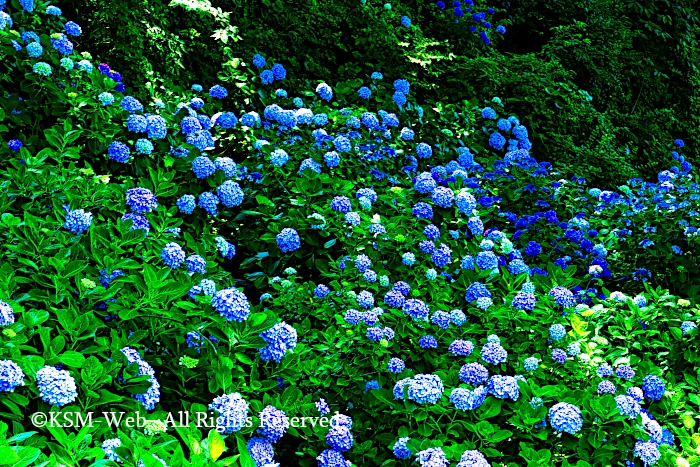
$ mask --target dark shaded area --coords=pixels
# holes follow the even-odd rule
[[[443,12],[432,2],[413,0],[392,4],[391,11],[373,3],[297,1],[253,2],[242,0],[219,0],[194,11],[167,2],[86,0],[68,0],[63,11],[84,26],[91,53],[124,74],[126,84],[144,90],[143,82],[161,79],[168,86],[201,83],[206,87],[231,75],[221,64],[237,56],[246,62],[255,53],[263,53],[270,62],[282,62],[290,72],[283,86],[291,93],[308,82],[327,81],[333,85],[352,80],[364,81],[372,71],[381,70],[388,80],[404,77],[412,82],[412,94],[418,102],[458,102],[476,97],[479,102],[497,95],[505,101],[507,111],[515,114],[532,129],[533,153],[538,159],[552,161],[568,174],[582,175],[602,187],[613,187],[634,176],[653,177],[670,163],[668,144],[675,138],[686,139],[689,159],[694,160],[698,141],[692,129],[700,125],[700,80],[697,69],[697,1],[687,0],[674,2],[649,0],[621,5],[611,0],[542,2],[535,0],[520,0],[482,4],[475,11],[491,6],[498,9],[492,24],[504,24],[508,31],[501,39],[492,31],[493,43],[487,47],[470,31],[471,17],[467,14],[457,24],[449,6]],[[235,25],[239,41],[231,34],[225,43],[210,36]],[[409,31],[397,25],[402,14],[411,17],[413,25]]]

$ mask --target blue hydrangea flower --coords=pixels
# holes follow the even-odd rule
[[[478,217],[471,217],[468,221],[467,226],[471,232],[473,236],[478,236],[483,235],[484,229],[483,221]]]
[[[640,458],[643,462],[645,466],[654,465],[658,462],[661,457],[661,454],[658,449],[658,444],[651,441],[647,442],[640,440],[636,442],[634,449],[634,456]]]
[[[144,116],[137,114],[132,114],[127,118],[126,125],[128,130],[137,133],[141,133],[146,132],[148,125],[148,120]]]
[[[393,452],[395,457],[402,460],[411,458],[412,452],[407,446],[407,444],[410,439],[408,436],[403,438],[399,438],[395,444],[394,443]]]
[[[68,371],[64,370],[59,370],[52,366],[46,366],[36,372],[37,386],[41,399],[51,405],[60,407],[74,402],[77,397],[77,389],[75,381]]]
[[[247,320],[250,312],[250,305],[245,295],[241,292],[234,288],[226,288],[215,293],[211,303],[213,308],[222,316],[231,321],[241,322]]]
[[[401,19],[401,25],[406,28],[410,28],[411,26],[411,22],[410,18],[406,16],[402,16]]]
[[[299,170],[299,175],[302,176],[303,172],[308,169],[315,173],[320,174],[321,172],[321,166],[317,162],[310,158],[306,158],[301,164]]]
[[[427,321],[429,314],[429,309],[427,305],[422,301],[417,299],[408,299],[402,308],[403,312],[411,317],[416,320],[423,321]]]
[[[406,95],[403,93],[397,91],[393,94],[392,98],[395,103],[399,106],[405,105],[407,101]]]
[[[419,340],[419,346],[424,349],[432,349],[437,348],[438,344],[437,345],[437,341],[434,336],[428,335],[424,335],[426,336],[422,336]]]
[[[483,346],[481,352],[481,356],[482,360],[493,365],[498,365],[507,361],[508,352],[498,343],[493,343],[489,342]]]
[[[149,189],[139,187],[127,189],[126,196],[126,203],[134,212],[139,213],[152,212],[157,206],[157,199]]]
[[[161,252],[161,258],[166,265],[171,268],[176,269],[185,261],[185,254],[181,247],[177,243],[171,242],[166,245]]]
[[[186,116],[181,120],[180,125],[183,134],[188,135],[194,134],[200,132],[202,128],[200,121],[196,117],[190,116]]]
[[[616,368],[615,371],[616,376],[620,378],[630,380],[634,378],[635,374],[634,370],[629,366],[627,365],[621,365]]]
[[[272,67],[271,70],[274,76],[275,80],[282,80],[286,78],[286,70],[283,66],[283,65],[275,63]]]
[[[148,233],[150,230],[150,224],[146,217],[142,216],[142,215],[130,212],[123,215],[120,221],[124,222],[128,220],[132,220],[132,225],[130,229],[131,230],[141,229],[146,231]]]
[[[557,431],[571,434],[575,434],[580,431],[583,425],[583,420],[581,416],[581,412],[579,408],[571,404],[563,402],[560,402],[549,409],[548,414],[551,426]]]
[[[408,398],[420,404],[436,404],[441,397],[444,391],[444,386],[439,376],[432,374],[419,374],[410,380],[408,391]]]
[[[548,295],[554,297],[555,303],[565,308],[572,307],[576,305],[576,301],[574,296],[572,292],[568,289],[564,287],[558,286],[551,289]]]
[[[357,297],[357,302],[361,307],[366,308],[370,308],[374,306],[374,298],[371,292],[365,290],[359,293]]]
[[[413,206],[412,210],[412,214],[418,219],[423,218],[428,219],[432,219],[433,215],[432,207],[428,204],[423,202],[418,202]]]
[[[468,411],[466,410],[474,410],[482,405],[487,395],[487,391],[482,385],[471,391],[464,388],[454,388],[450,396],[450,400],[458,410]]]
[[[247,442],[247,447],[251,457],[257,466],[262,466],[270,464],[274,461],[274,449],[271,443],[266,439],[258,437],[253,437]]]
[[[638,403],[634,398],[627,395],[620,395],[615,397],[616,406],[618,410],[622,415],[627,416],[631,418],[636,418],[641,412],[641,408]],[[599,389],[600,392],[600,386]]]
[[[330,292],[330,290],[327,286],[323,284],[319,284],[315,289],[314,291],[314,295],[319,298],[323,298],[327,296]]]
[[[512,302],[512,306],[520,310],[525,311],[533,311],[536,305],[536,298],[534,294],[530,293],[526,293],[525,291],[520,291],[514,298]]]
[[[191,255],[186,258],[186,266],[190,272],[203,274],[206,273],[206,260],[199,255]]]
[[[30,42],[26,47],[27,52],[30,58],[37,58],[41,56],[43,53],[43,48],[39,42]]]
[[[225,99],[228,95],[228,91],[223,87],[219,85],[214,85],[209,91],[209,95],[214,98],[221,99]]]
[[[219,214],[217,206],[219,205],[219,197],[213,193],[206,191],[199,196],[198,206],[206,211],[211,216],[215,216]]]
[[[460,192],[457,196],[455,200],[456,204],[458,208],[461,213],[469,215],[473,212],[476,207],[477,202],[475,198],[470,193],[466,192]]]
[[[502,149],[503,147],[506,143],[506,139],[499,133],[495,132],[490,135],[489,140],[489,145],[494,148],[498,150]]]
[[[217,194],[222,203],[227,207],[232,207],[237,206],[241,204],[244,198],[244,194],[238,183],[228,180],[221,185],[217,188]]]
[[[15,320],[12,307],[8,304],[0,300],[0,326],[8,326],[14,323]]]
[[[607,380],[603,380],[605,381],[601,381],[598,385],[597,390],[599,394],[615,394],[616,390],[616,389],[615,385],[611,382]]]
[[[236,115],[232,112],[222,112],[216,119],[216,125],[220,127],[225,129],[229,129],[235,127],[238,121]]]
[[[260,79],[262,84],[265,85],[269,85],[273,83],[274,81],[274,76],[271,70],[264,70],[260,75]]]
[[[190,134],[186,136],[186,142],[194,146],[201,152],[205,151],[208,148],[212,148],[216,145],[213,139],[213,136],[210,131],[203,130],[199,132]]]
[[[567,346],[567,354],[570,356],[575,357],[581,354],[580,344],[578,343],[572,343]]]
[[[10,360],[0,360],[0,392],[14,392],[15,388],[25,385],[24,378],[24,374],[21,368],[17,364]],[[69,395],[67,392],[65,396]]]
[[[332,99],[333,95],[333,91],[331,87],[325,83],[321,83],[317,86],[316,91],[323,100],[329,101]]]
[[[137,153],[148,155],[152,153],[154,149],[153,143],[147,139],[141,138],[136,141],[135,145],[135,149]]]
[[[115,100],[114,96],[111,93],[107,92],[102,92],[102,93],[98,95],[98,99],[102,104],[104,106],[109,106],[113,104]]]
[[[498,271],[498,259],[495,254],[491,251],[482,251],[477,254],[476,259],[476,264],[480,269],[485,271],[487,270]]]
[[[491,305],[493,305],[493,300],[487,297],[481,297],[476,300],[476,307],[480,309],[485,311],[488,310]]]
[[[80,26],[75,23],[71,21],[69,21],[64,25],[64,29],[68,35],[75,36],[80,36],[82,32]]]
[[[468,302],[475,302],[479,298],[484,297],[491,298],[491,294],[483,283],[475,282],[471,283],[467,289],[465,296],[465,300]]]
[[[567,355],[566,352],[561,349],[556,348],[552,350],[552,355],[551,353],[552,360],[561,364],[565,363],[567,359]]]
[[[245,126],[249,127],[253,127],[258,123],[260,122],[260,118],[258,114],[255,112],[248,112],[241,117],[241,123]]]
[[[336,151],[341,152],[346,152],[350,151],[352,146],[350,141],[347,137],[343,136],[337,136],[333,141],[334,146]]]
[[[113,439],[108,439],[104,441],[101,445],[107,459],[117,462],[121,463],[123,461],[119,457],[114,451],[114,449],[122,446],[122,441],[118,438],[111,438]]]
[[[457,339],[452,342],[448,348],[448,351],[452,354],[458,356],[466,356],[471,355],[474,349],[474,344],[471,342]]]
[[[209,406],[209,409],[215,411],[217,415],[217,430],[224,434],[236,432],[243,428],[248,417],[248,403],[243,399],[239,393],[231,393],[216,397]]]
[[[66,216],[66,219],[64,223],[64,228],[75,234],[79,234],[84,232],[91,226],[93,217],[92,213],[84,211],[82,208],[77,210],[69,211]]]
[[[687,335],[695,329],[697,329],[697,325],[695,322],[691,321],[684,321],[681,325],[680,327],[682,331],[683,335]]]
[[[454,194],[452,189],[446,187],[438,186],[433,192],[432,196],[432,200],[438,207],[448,208],[452,207],[454,200]]]
[[[561,340],[562,339],[566,336],[566,331],[563,325],[559,324],[555,324],[550,327],[549,331],[549,335],[552,340],[557,341]]]
[[[520,394],[519,391],[519,387],[516,379],[510,376],[497,375],[493,375],[489,380],[487,384],[487,389],[488,393],[493,395],[497,398],[502,399],[509,398],[514,401],[518,399]]]
[[[45,62],[38,62],[33,65],[33,72],[38,75],[46,77],[51,75],[52,73],[52,69],[50,65]]]
[[[289,228],[285,228],[277,235],[276,239],[278,246],[283,253],[291,252],[297,250],[301,244],[299,235],[295,229]]]
[[[486,107],[482,110],[481,114],[483,118],[488,119],[495,120],[497,119],[497,115],[495,111],[490,107]]]
[[[51,43],[53,48],[63,55],[69,55],[73,53],[74,47],[73,43],[63,34],[54,34],[51,38]]]
[[[281,322],[269,329],[260,333],[260,337],[267,343],[266,347],[259,349],[261,359],[265,361],[274,361],[278,363],[282,361],[287,351],[294,349],[297,344],[297,334],[296,330],[285,322]]]
[[[405,127],[401,129],[400,136],[402,140],[409,141],[414,139],[415,133],[414,131],[406,127]]]
[[[450,316],[451,322],[457,326],[460,326],[466,322],[466,315],[460,310],[455,309],[450,312]]]
[[[601,377],[608,377],[612,375],[613,373],[613,369],[609,364],[605,363],[604,363],[598,367],[597,371],[597,375]]]
[[[263,56],[259,54],[255,54],[253,57],[252,62],[254,66],[258,68],[262,68],[266,65],[266,61],[264,57]]]
[[[529,357],[524,360],[524,367],[526,371],[534,371],[538,368],[539,362],[538,358],[533,357]]]
[[[348,461],[345,460],[341,452],[334,449],[326,449],[320,453],[320,454],[316,459],[318,462],[318,467],[347,467],[350,465]]]
[[[125,96],[121,102],[121,107],[125,110],[130,113],[134,113],[139,111],[143,111],[143,104],[135,98],[131,96]]]
[[[627,395],[639,403],[643,402],[644,395],[643,391],[641,388],[637,387],[632,387],[627,389]]]
[[[655,401],[661,400],[662,397],[665,392],[665,385],[663,381],[658,377],[654,375],[648,375],[644,377],[642,389],[645,397],[650,400]]]
[[[390,372],[395,373],[401,373],[405,368],[405,363],[400,358],[394,357],[395,358],[391,358],[389,362],[387,367]]]
[[[333,168],[339,166],[340,162],[340,157],[337,152],[334,151],[330,151],[324,154],[324,161],[328,167]]]
[[[396,91],[404,93],[404,94],[408,94],[410,90],[410,84],[407,80],[403,79],[396,79],[393,84]]]

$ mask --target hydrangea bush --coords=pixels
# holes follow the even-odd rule
[[[695,245],[697,186],[679,141],[674,142],[673,167],[652,184],[635,181],[615,192],[586,187],[584,179],[558,180],[555,167],[532,159],[528,129],[514,116],[505,114],[499,99],[422,107],[413,99],[409,80],[376,73],[345,83],[309,83],[306,89],[283,89],[289,69],[260,53],[241,72],[259,88],[254,96],[215,83],[168,89],[149,84],[150,101],[133,98],[118,72],[75,49],[81,26],[65,21],[56,7],[22,0],[0,11],[5,96],[0,114],[3,143],[2,225],[3,257],[0,290],[0,401],[4,406],[0,454],[13,465],[240,465],[244,467],[386,465],[521,466],[698,465],[697,308],[652,283],[672,265],[689,272]],[[98,418],[94,426],[38,427],[32,414],[60,412]],[[121,412],[144,416],[144,426],[104,423]],[[298,417],[328,417],[328,424],[298,424]],[[646,254],[668,245],[675,257]],[[206,425],[196,424],[201,413],[210,413]],[[417,26],[406,17],[403,28]]]

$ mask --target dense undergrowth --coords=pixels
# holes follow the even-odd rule
[[[476,96],[500,96],[531,128],[535,157],[558,163],[568,175],[586,173],[596,184],[611,188],[635,176],[652,177],[666,166],[663,149],[670,138],[683,138],[694,151],[698,144],[694,130],[699,124],[698,19],[694,1],[650,1],[617,3],[611,0],[539,2],[522,1],[477,3],[479,9],[494,8],[488,47],[471,32],[472,20],[468,2],[460,2],[463,14],[457,24],[451,1],[441,10],[435,3],[417,0],[386,4],[375,0],[349,2],[327,1],[176,1],[156,4],[141,1],[72,0],[65,14],[85,25],[92,52],[109,59],[113,67],[123,72],[129,81],[159,78],[176,83],[218,81],[221,62],[246,61],[259,50],[288,64],[291,82],[322,81],[335,85],[379,69],[411,80],[420,102],[456,102]],[[401,16],[413,18],[410,30],[400,27]],[[503,24],[511,34],[496,34],[495,27]]]
[[[620,186],[601,186],[587,172],[571,177],[572,166],[537,158],[548,127],[533,128],[516,99],[499,98],[474,84],[440,95],[443,76],[397,72],[406,55],[393,51],[369,70],[345,66],[343,79],[320,81],[326,72],[269,46],[227,63],[218,78],[182,86],[151,75],[147,84],[138,66],[125,76],[90,55],[86,29],[66,19],[58,8],[24,0],[7,4],[0,14],[3,100],[0,121],[2,136],[0,322],[0,458],[5,465],[290,466],[561,466],[700,465],[696,285],[700,188],[684,138],[665,138],[655,159],[664,165],[653,179],[635,178]],[[453,20],[454,7],[395,5],[390,9],[368,3],[347,10],[346,23],[365,24],[370,13],[393,29],[387,45]],[[488,29],[492,47],[508,37],[508,17],[485,10],[476,32],[463,23],[461,40],[476,50]],[[102,412],[140,414],[145,426],[109,425]],[[173,426],[179,412],[209,413],[213,424]],[[68,426],[74,413],[95,415],[95,426]],[[300,426],[293,417],[333,417],[327,424]],[[37,423],[36,413],[60,413],[55,425]],[[590,100],[572,87],[581,108]],[[237,18],[257,18],[264,13],[243,11]],[[574,112],[577,104],[562,102],[562,112]],[[308,10],[285,12],[295,18]],[[506,33],[494,31],[502,20]]]

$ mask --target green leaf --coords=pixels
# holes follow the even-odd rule
[[[489,437],[488,440],[491,443],[497,443],[506,439],[512,436],[514,432],[507,430],[498,430]]]
[[[257,195],[256,197],[256,201],[261,205],[265,205],[274,206],[274,204],[266,197],[262,195]]]
[[[15,463],[19,461],[20,459],[19,455],[14,450],[14,449],[8,446],[0,446],[0,465],[10,465]]]
[[[215,429],[214,429],[209,432],[208,439],[208,444],[209,454],[213,461],[216,461],[223,453],[225,449],[225,443],[220,433]]]
[[[65,278],[71,277],[79,273],[84,270],[87,266],[87,262],[81,261],[76,260],[72,261],[66,265],[62,273]]]
[[[78,352],[74,351],[67,351],[59,356],[59,360],[66,365],[73,368],[81,368],[85,360],[84,355]]]
[[[247,444],[242,435],[238,434],[236,437],[237,445],[240,455],[239,460],[242,467],[255,467],[256,465],[255,461],[252,458],[247,447]]]
[[[290,386],[286,388],[281,397],[282,409],[289,409],[294,408],[298,400],[301,400],[302,394],[300,390],[295,386]]]

